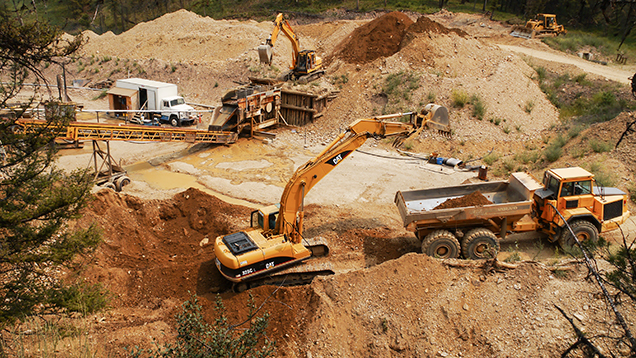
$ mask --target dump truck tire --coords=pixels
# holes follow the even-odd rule
[[[591,222],[584,220],[575,220],[570,225],[572,230],[578,239],[581,243],[588,241],[589,242],[596,243],[598,239],[598,231],[596,227]],[[566,248],[575,246],[576,242],[567,228],[568,227],[564,227],[562,232],[558,240],[561,247],[565,249]]]
[[[498,240],[492,231],[484,228],[478,228],[470,231],[464,236],[461,247],[462,247],[462,253],[464,258],[474,260],[495,258],[500,250],[500,245]]]
[[[455,258],[459,258],[460,248],[458,240],[452,233],[446,230],[437,230],[427,235],[422,242],[422,252],[429,256],[442,259]]]

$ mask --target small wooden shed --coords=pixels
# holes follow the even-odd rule
[[[131,112],[116,112],[122,110],[133,110],[138,109],[138,99],[137,90],[121,88],[117,87],[113,87],[107,91],[108,98],[109,104],[109,109],[113,111],[115,117],[121,117],[126,116],[130,120],[135,114]]]

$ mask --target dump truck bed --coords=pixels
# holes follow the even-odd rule
[[[543,186],[527,173],[513,173],[509,181],[499,181],[420,190],[398,191],[395,197],[395,202],[402,217],[404,226],[411,231],[417,231],[419,227],[448,227],[488,220],[494,218],[510,217],[511,221],[515,221],[532,212],[533,192]],[[451,199],[463,197],[478,191],[493,204],[456,207],[441,209],[435,209],[441,204]]]

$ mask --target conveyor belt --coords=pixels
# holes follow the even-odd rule
[[[218,143],[229,144],[235,142],[238,137],[237,133],[226,131],[213,131],[193,129],[171,128],[129,124],[125,125],[109,124],[74,122],[70,122],[68,126],[59,129],[59,138],[66,140],[78,141],[85,140],[94,140],[143,141],[177,142],[198,143]],[[38,129],[46,126],[47,122],[42,120],[20,119],[17,123],[19,127],[17,130],[25,130],[27,133],[37,131]]]

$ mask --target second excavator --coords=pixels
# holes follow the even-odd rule
[[[285,187],[279,204],[272,205],[251,213],[251,228],[232,234],[216,237],[214,245],[217,267],[223,276],[234,283],[234,290],[239,292],[263,284],[294,284],[307,282],[317,275],[333,273],[329,267],[316,267],[306,263],[302,268],[291,267],[313,257],[327,255],[329,250],[325,242],[312,240],[303,236],[304,198],[313,187],[356,149],[363,145],[368,138],[396,137],[396,143],[400,144],[407,138],[416,136],[426,127],[445,132],[450,130],[448,110],[440,105],[429,104],[419,113],[401,113],[356,120],[317,156],[297,169]],[[404,117],[409,117],[409,122],[389,121]]]
[[[270,64],[272,63],[273,48],[281,31],[290,40],[292,47],[292,65],[289,71],[282,75],[280,79],[284,81],[293,80],[298,80],[299,82],[306,83],[318,78],[324,74],[322,67],[322,59],[316,55],[315,50],[300,50],[300,42],[298,37],[294,32],[282,13],[279,13],[274,21],[274,28],[268,39],[266,40],[266,44],[258,47],[259,58],[261,63]]]

